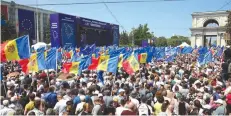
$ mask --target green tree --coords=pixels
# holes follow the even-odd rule
[[[48,23],[45,28],[44,32],[45,32],[44,42],[48,44],[51,42],[50,35],[50,24]]]
[[[145,40],[153,38],[154,36],[152,32],[151,33],[149,27],[148,29],[148,24],[141,25],[141,23],[137,28],[133,28],[131,32],[132,36],[133,34],[134,43],[135,45],[140,46],[142,45],[142,40]]]
[[[164,37],[160,37],[158,38],[157,38],[154,44],[154,45],[158,47],[162,47],[167,46],[167,39]]]
[[[227,44],[231,45],[231,11],[226,11],[229,12],[228,19],[228,21],[226,25],[226,31],[229,36],[228,35],[229,39],[229,40]]]
[[[174,47],[179,45],[183,43],[184,42],[185,42],[190,45],[191,42],[190,41],[188,38],[189,37],[179,36],[172,36],[171,38],[167,40],[167,45],[169,46],[173,46]]]
[[[123,46],[124,45],[129,45],[130,44],[129,37],[128,33],[126,31],[122,31],[124,32],[121,32],[119,42],[119,44]]]
[[[9,21],[5,20],[4,16],[2,14],[1,18],[3,18],[0,20],[4,20],[5,23],[1,25],[1,42],[8,41],[6,40],[11,40],[17,38],[16,30],[14,25]]]

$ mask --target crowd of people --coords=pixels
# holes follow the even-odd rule
[[[231,112],[231,75],[227,73],[227,63],[231,57],[231,52],[229,47],[226,51],[224,58],[218,57],[212,62],[202,66],[198,65],[197,62],[198,54],[194,53],[190,54],[179,54],[173,62],[158,61],[154,60],[152,62],[145,64],[141,64],[139,71],[132,75],[128,75],[122,68],[117,71],[116,75],[105,71],[103,75],[104,81],[99,81],[98,76],[96,71],[84,70],[81,75],[75,76],[71,79],[67,80],[62,80],[58,78],[60,72],[50,71],[47,74],[44,70],[37,73],[24,74],[17,62],[10,62],[2,63],[2,70],[3,78],[1,81],[1,102],[0,115],[34,115],[38,116],[47,115],[116,115],[153,115],[157,116],[186,115],[229,115]],[[18,72],[17,75],[9,74]]]

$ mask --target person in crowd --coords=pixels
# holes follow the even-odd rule
[[[28,115],[27,114],[30,110],[34,109],[34,104],[35,94],[34,93],[30,93],[29,96],[29,100],[31,101],[27,104],[26,104],[24,112],[24,115]]]
[[[47,107],[48,108],[54,108],[55,104],[56,106],[57,100],[57,94],[53,91],[56,91],[54,89],[56,88],[52,87],[49,87],[49,89],[48,93],[45,94],[43,99],[45,100]]]
[[[78,115],[82,113],[84,109],[83,108],[84,104],[86,103],[85,100],[85,96],[81,95],[83,96],[80,96],[80,98],[81,102],[77,104],[76,111],[75,109],[75,114]]]
[[[35,114],[35,116],[43,116],[44,114],[45,113],[39,110],[41,103],[41,99],[37,97],[36,99],[35,97],[34,105],[34,109],[29,111],[27,114],[27,116],[29,116],[31,113],[32,112],[36,113]]]
[[[159,96],[158,98],[157,96],[157,101],[154,105],[154,114],[157,115],[161,112],[161,108],[162,104],[164,101],[164,97],[163,96]]]
[[[81,115],[91,115],[92,109],[92,105],[88,103],[85,103],[83,106],[83,113],[82,111]]]
[[[213,102],[216,103],[217,107],[215,111],[213,111],[212,115],[226,115],[227,110],[224,104],[224,101],[220,99],[218,99],[215,101]]]
[[[16,115],[15,109],[14,111],[12,108],[9,108],[9,100],[3,100],[2,105],[3,103],[3,107],[4,108],[0,109],[0,114],[1,116],[12,115]]]
[[[228,94],[226,96],[226,103],[227,115],[230,115],[231,113],[231,89]]]
[[[176,54],[174,61],[165,61],[165,59],[160,59],[152,58],[151,62],[148,62],[137,67],[138,70],[132,74],[128,74],[122,67],[117,69],[116,73],[107,72],[103,72],[102,76],[103,80],[99,79],[98,72],[84,69],[80,75],[75,75],[69,74],[71,79],[65,79],[62,75],[62,64],[66,62],[70,62],[70,59],[66,58],[60,61],[59,67],[57,71],[46,71],[42,70],[38,72],[31,72],[25,73],[21,71],[22,68],[17,61],[2,62],[1,69],[3,77],[1,81],[0,114],[3,115],[64,115],[115,115],[164,115],[168,116],[177,115],[229,115],[231,110],[231,77],[227,73],[227,64],[229,57],[228,47],[225,51],[224,61],[221,57],[215,56],[217,48],[213,48],[213,52],[214,62],[210,62],[205,65],[201,65],[198,61],[200,48],[194,50],[192,54]],[[108,54],[104,51],[99,51],[103,54]],[[16,73],[18,75],[12,75],[12,73]]]
[[[101,100],[99,97],[95,97],[94,102],[95,104],[92,110],[92,115],[94,116],[99,115],[103,115],[103,110]]]
[[[126,110],[125,108],[121,113],[121,116],[126,115],[137,115],[137,108],[136,107],[132,102],[128,101],[125,106]]]
[[[126,108],[125,107],[126,102],[125,99],[121,99],[119,102],[119,107],[116,107],[116,110],[115,115],[120,116],[121,116],[121,114],[123,111],[124,110],[128,109]]]
[[[61,116],[62,116],[63,113],[66,112],[66,102],[68,101],[63,98],[64,94],[63,93],[59,93],[57,94],[57,98],[58,102],[55,104],[54,108],[53,108],[57,115],[58,114]]]
[[[165,100],[161,107],[161,112],[158,114],[161,116],[169,116],[169,115],[167,111],[167,110],[169,106],[169,101]]]
[[[144,116],[144,115],[148,116],[153,114],[152,107],[147,104],[146,101],[147,103],[147,99],[144,95],[141,99],[141,103],[142,104],[138,105],[138,110],[139,116]]]
[[[131,102],[135,104],[137,108],[139,106],[139,102],[136,98],[138,97],[138,94],[134,91],[132,92],[131,93],[130,97],[129,97]],[[146,102],[146,101],[145,100],[145,102]]]

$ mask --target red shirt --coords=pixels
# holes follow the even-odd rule
[[[227,93],[226,100],[227,104],[230,104],[231,106],[231,93],[229,93],[228,95]]]
[[[124,110],[121,114],[122,115],[136,115],[136,113],[128,110]]]

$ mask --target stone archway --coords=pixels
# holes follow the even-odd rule
[[[215,45],[225,46],[226,44],[224,38],[225,29],[226,21],[228,17],[228,12],[224,11],[219,11],[215,12],[207,12],[193,13],[192,16],[192,28],[190,28],[192,34],[191,35],[191,46],[210,46],[214,44]]]

